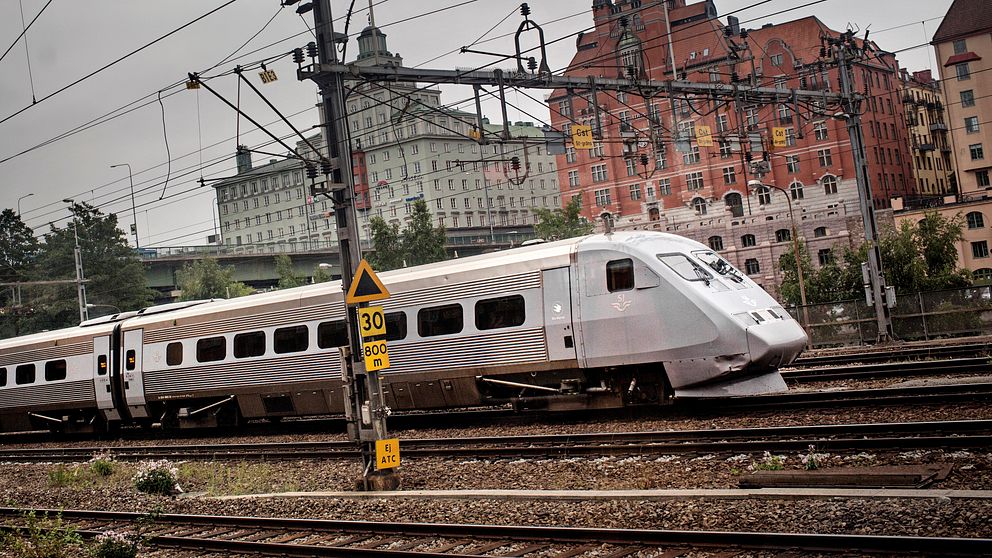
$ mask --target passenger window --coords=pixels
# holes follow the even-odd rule
[[[5,368],[0,368],[0,387],[6,386],[7,382],[7,369]]]
[[[306,325],[277,329],[274,333],[274,351],[279,354],[304,351],[309,347],[308,329]]]
[[[97,362],[97,373],[102,376],[107,374],[108,359],[106,355],[99,355]]]
[[[420,337],[426,337],[459,333],[463,328],[463,316],[461,304],[454,304],[430,308],[421,309],[418,313],[418,333]]]
[[[690,260],[688,257],[682,254],[659,254],[657,257],[671,269],[684,279],[691,281],[711,281],[713,276],[699,265]]]
[[[344,321],[336,321],[332,322],[323,322],[318,325],[317,339],[318,347],[322,349],[346,347],[349,343],[346,325]]]
[[[265,333],[260,331],[235,335],[234,340],[234,354],[235,358],[242,358],[262,356],[265,352]]]
[[[168,345],[166,351],[166,365],[173,366],[181,365],[183,361],[183,345],[179,342],[173,342]]]
[[[395,312],[385,314],[386,332],[386,340],[390,341],[406,339],[407,334],[407,324],[405,312]]]
[[[66,379],[67,375],[67,364],[65,359],[59,359],[61,360],[50,361],[45,364],[45,381],[57,381]]]
[[[17,385],[21,385],[34,383],[36,374],[36,368],[34,364],[18,365],[15,370],[15,382]]]
[[[478,301],[475,306],[475,319],[476,329],[485,330],[519,326],[525,322],[525,301],[521,295],[509,296]]]
[[[222,336],[220,337],[205,338],[197,341],[197,361],[202,363],[223,360],[226,356],[226,338]]]
[[[135,369],[136,365],[136,351],[132,349],[127,351],[126,352],[126,362],[125,366],[126,370],[130,371]]]
[[[634,271],[632,259],[628,259],[616,260],[608,262],[606,266],[607,284],[607,288],[609,292],[632,290],[634,287]]]

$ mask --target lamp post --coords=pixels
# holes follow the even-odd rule
[[[85,286],[83,282],[84,278],[82,259],[78,238],[78,221],[74,213],[72,221],[73,225],[75,245],[74,252],[75,268],[80,319],[81,323],[88,320],[88,306],[86,302]],[[75,203],[73,199],[62,199],[62,201],[71,205]]]
[[[132,205],[132,214],[133,218],[132,233],[135,237],[135,242],[136,248],[140,248],[139,238],[138,235],[136,210],[133,185],[133,176],[131,166],[127,163],[123,163],[121,164],[115,164],[110,166],[110,168],[115,168],[123,166],[127,167],[129,175],[130,190],[130,194]]]
[[[758,180],[750,180],[748,183],[749,188],[757,190],[761,188],[771,188],[779,191],[784,194],[788,204],[788,208],[791,225],[791,233],[795,263],[797,270],[797,274],[800,292],[801,304],[803,308],[804,327],[809,327],[809,320],[805,284],[804,274],[802,270],[797,228],[792,206],[790,193],[783,188],[776,185],[765,184]]]
[[[21,212],[20,205],[21,200],[34,195],[34,193],[29,193],[25,195],[18,198],[17,203],[17,214],[19,218],[21,216]]]
[[[90,309],[101,307],[114,309],[116,314],[122,313],[121,309],[116,306],[107,304],[99,304],[87,303],[85,306],[87,310]]]

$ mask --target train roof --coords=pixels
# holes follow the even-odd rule
[[[107,323],[84,327],[80,326],[36,333],[12,338],[0,339],[0,354],[12,352],[11,349],[23,350],[29,347],[34,347],[52,345],[57,345],[64,341],[68,342],[77,338],[90,338],[96,335],[113,331],[116,323]]]

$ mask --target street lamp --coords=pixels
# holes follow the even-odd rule
[[[136,217],[136,210],[133,185],[133,176],[131,166],[127,163],[123,163],[121,164],[115,164],[110,166],[110,168],[115,168],[123,166],[127,167],[129,175],[130,189],[130,195],[132,203],[132,213],[133,219],[132,232],[135,237],[136,248],[140,248]]]
[[[74,212],[72,220],[73,225],[75,245],[74,252],[75,267],[80,318],[80,324],[88,319],[88,306],[86,303],[86,299],[83,268],[81,252],[78,239],[78,221]],[[71,205],[75,203],[70,197],[62,200],[63,202]]]
[[[806,327],[809,327],[809,320],[804,275],[801,264],[798,236],[796,222],[794,216],[790,193],[777,185],[765,184],[758,180],[748,180],[748,188],[758,190],[761,188],[771,188],[779,191],[784,194],[788,204],[788,208],[791,225],[791,233],[795,263],[797,270],[797,274],[800,291],[801,303],[803,310],[803,315]]]
[[[21,215],[20,202],[27,197],[33,196],[35,194],[33,193],[29,193],[25,195],[18,198],[17,203],[17,214],[19,218]]]
[[[86,309],[91,309],[101,307],[114,309],[116,314],[122,313],[121,309],[113,305],[103,304],[99,304],[87,303],[85,306]]]

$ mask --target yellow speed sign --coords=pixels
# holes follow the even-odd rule
[[[361,336],[364,339],[375,336],[385,335],[386,329],[383,308],[376,306],[377,307],[359,308],[359,325]]]
[[[365,365],[367,371],[375,371],[387,368],[390,366],[388,351],[386,341],[369,341],[363,343],[363,353]]]

